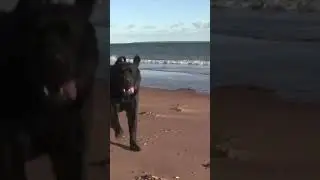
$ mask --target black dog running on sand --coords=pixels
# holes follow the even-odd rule
[[[84,119],[81,114],[82,109],[89,98],[93,85],[95,71],[98,64],[98,53],[97,41],[94,27],[89,21],[89,14],[83,14],[77,7],[64,5],[44,5],[38,8],[17,13],[14,31],[13,39],[7,41],[11,48],[15,48],[15,52],[6,54],[2,51],[1,72],[1,84],[4,88],[0,89],[1,102],[4,106],[0,111],[0,180],[26,180],[25,167],[25,162],[36,158],[45,153],[49,155],[55,175],[57,180],[86,180],[88,164],[86,157],[87,149],[87,143],[91,119]],[[3,60],[7,57],[8,61]]]
[[[120,137],[123,133],[119,120],[118,113],[119,112],[125,111],[127,116],[129,129],[130,139],[130,150],[135,151],[140,151],[141,149],[137,143],[137,129],[139,97],[139,91],[141,79],[141,76],[139,68],[140,61],[140,57],[138,55],[134,57],[133,63],[127,62],[124,56],[119,57],[115,63],[110,69],[110,83],[111,89],[110,93],[111,101],[111,125],[115,132],[116,138]]]

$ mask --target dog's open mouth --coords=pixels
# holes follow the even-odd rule
[[[74,80],[72,80],[65,83],[59,88],[59,92],[57,93],[51,93],[46,85],[43,90],[46,96],[48,97],[52,95],[53,94],[57,94],[65,99],[67,99],[76,100],[77,96],[77,91],[76,84]]]
[[[126,95],[133,95],[135,93],[135,89],[134,86],[130,86],[129,88],[125,88],[123,89],[123,93]]]

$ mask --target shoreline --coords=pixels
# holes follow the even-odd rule
[[[222,86],[213,88],[211,91],[211,95],[216,96],[213,94],[217,93],[226,92],[236,92],[250,94],[250,93],[255,94],[264,95],[262,96],[267,96],[273,99],[277,99],[278,101],[282,101],[283,103],[294,104],[316,105],[320,105],[320,100],[317,99],[312,101],[313,100],[310,101],[292,98],[288,98],[281,95],[279,93],[277,90],[265,87],[249,85],[229,85],[231,86],[225,85],[227,86]]]
[[[281,90],[278,90],[266,87],[256,85],[244,84],[237,84],[233,85],[222,85],[216,86],[207,91],[200,91],[196,89],[188,88],[181,88],[175,89],[156,87],[145,86],[141,86],[141,89],[144,89],[149,91],[154,90],[160,92],[176,92],[189,93],[198,95],[203,96],[209,96],[213,93],[217,91],[228,90],[235,90],[253,92],[261,92],[269,94],[271,94],[276,97],[286,102],[291,103],[297,103],[316,104],[320,104],[320,97],[312,99],[312,97],[308,96],[308,98],[305,98],[296,96],[290,97],[286,96],[286,94],[282,94]],[[291,92],[296,94],[303,93],[310,94],[314,93],[310,91],[305,91],[297,90]],[[103,79],[97,79],[100,81],[106,81]]]
[[[268,94],[280,99],[285,102],[289,103],[302,104],[312,104],[317,105],[315,104],[320,104],[320,99],[314,99],[314,100],[297,98],[293,97],[286,97],[283,95],[279,95],[279,91],[265,87],[250,85],[227,85],[223,86],[220,86],[212,88],[209,92],[201,92],[194,89],[187,88],[171,89],[160,88],[150,87],[141,86],[141,89],[148,90],[148,91],[165,92],[177,92],[193,94],[203,96],[209,96],[216,92],[227,91],[233,90],[234,91],[247,91],[249,94],[250,92],[257,93],[261,93]],[[307,92],[300,92],[303,93],[310,93],[306,91]],[[298,93],[301,91],[295,91]]]
[[[218,92],[223,91],[235,91],[237,90],[242,92],[244,91],[256,93],[262,93],[271,95],[275,97],[276,98],[280,99],[285,102],[300,104],[298,103],[307,104],[320,104],[320,99],[318,96],[313,98],[309,96],[307,96],[299,97],[297,94],[302,93],[309,94],[307,93],[311,94],[314,92],[296,90],[291,92],[296,94],[295,95],[290,96],[290,94],[288,93],[283,93],[279,90],[274,89],[266,87],[259,86],[253,85],[248,85],[244,84],[242,85],[231,85],[219,86],[212,88],[211,93],[209,94],[211,94],[218,91]]]
[[[196,89],[186,88],[170,89],[163,88],[151,87],[142,86],[139,88],[146,90],[151,91],[153,90],[159,92],[175,92],[188,93],[204,96],[210,96],[210,91],[208,92],[203,92],[195,90]]]

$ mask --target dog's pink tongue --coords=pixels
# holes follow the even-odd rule
[[[128,90],[129,95],[130,94],[133,94],[134,92],[134,87],[130,87]]]
[[[135,90],[133,86],[128,89],[123,89],[123,92],[129,94],[133,94]]]
[[[73,99],[71,100],[75,100],[77,97],[77,91],[76,84],[74,80],[70,80],[72,81],[67,82],[61,87],[61,91],[60,93],[68,98]]]

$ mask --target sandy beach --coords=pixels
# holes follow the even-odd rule
[[[111,146],[111,165],[110,169],[111,175],[111,179],[123,180],[127,180],[144,173],[150,173],[153,175],[170,179],[175,179],[175,177],[179,177],[184,180],[192,180],[196,179],[209,180],[210,176],[210,170],[201,165],[208,163],[210,159],[210,123],[209,119],[210,115],[210,98],[206,95],[199,95],[192,91],[184,90],[171,91],[147,88],[141,89],[141,97],[139,123],[139,141],[142,146],[142,151],[137,153],[131,152],[120,147],[116,143],[128,145],[128,132],[122,140],[115,140],[112,131],[110,135],[112,143]],[[123,127],[127,130],[127,124],[123,113],[121,117]]]
[[[213,106],[211,132],[217,135],[212,142],[216,139],[221,149],[228,150],[228,158],[212,159],[212,173],[213,179],[234,180],[232,179],[261,180],[278,180],[289,179],[293,180],[310,179],[319,179],[319,174],[316,168],[319,164],[320,157],[319,152],[320,148],[318,140],[320,133],[318,129],[320,124],[319,120],[320,116],[319,112],[320,104],[314,103],[296,103],[285,101],[278,96],[271,90],[255,87],[236,86],[230,87],[218,88],[212,92]],[[222,139],[228,139],[228,141],[220,140]]]
[[[210,161],[210,123],[209,119],[210,115],[209,111],[210,99],[208,95],[201,95],[189,90],[180,90],[174,91],[146,88],[142,88],[140,97],[139,124],[138,140],[142,148],[142,152],[131,152],[125,149],[128,144],[128,133],[127,122],[123,112],[120,116],[122,125],[125,133],[123,139],[115,140],[112,129],[110,132],[110,138],[111,142],[110,149],[111,160],[110,173],[110,179],[123,180],[130,180],[147,173],[160,177],[171,179],[179,178],[185,180],[192,180],[196,179],[207,180],[210,176],[210,170],[203,166]],[[106,87],[103,82],[97,81],[94,91],[94,125],[92,137],[92,143],[90,155],[92,161],[102,160],[108,154],[107,143],[108,136],[107,111],[107,105],[105,97]],[[50,162],[46,156],[27,163],[28,177],[33,180],[54,180],[52,174],[50,167]],[[96,180],[103,180],[108,179],[107,166],[103,167],[92,166],[90,170],[89,179]]]
[[[278,13],[265,11],[228,10],[224,11],[215,11],[214,20],[215,28],[212,36],[215,40],[212,47],[215,57],[212,72],[216,73],[212,77],[213,82],[220,86],[212,91],[211,133],[214,134],[212,142],[216,142],[220,149],[228,151],[228,157],[212,159],[211,176],[215,179],[231,180],[236,179],[257,180],[278,180],[289,179],[293,180],[312,179],[319,179],[318,167],[320,158],[319,151],[320,147],[318,141],[320,134],[319,130],[320,106],[318,84],[317,79],[320,75],[312,69],[319,67],[319,53],[315,49],[320,44],[316,42],[319,38],[317,34],[319,14],[315,13],[306,14],[282,12]],[[269,88],[270,89],[246,86],[233,86],[233,84],[246,84]]]
[[[210,143],[209,96],[197,94],[193,91],[183,90],[172,91],[147,88],[142,88],[139,121],[139,142],[142,147],[142,152],[131,152],[127,150],[128,140],[127,123],[122,112],[121,117],[121,123],[125,131],[124,137],[119,140],[114,139],[113,131],[109,131],[111,142],[110,149],[111,158],[110,175],[111,179],[124,180],[129,180],[148,172],[153,175],[170,179],[177,177],[184,180],[192,180],[197,179],[208,180],[211,172],[211,176],[217,179],[230,180],[237,179],[258,180],[281,180],[286,179],[297,180],[306,179],[310,180],[319,179],[317,166],[320,159],[318,138],[320,134],[318,130],[320,114],[318,112],[320,104],[314,103],[295,103],[286,101],[275,95],[272,90],[253,87],[240,86],[215,88],[211,93],[213,99],[211,132],[213,136],[212,142],[224,150],[228,150],[227,157],[211,159],[211,169],[202,166],[210,161]],[[91,159],[96,160],[103,159],[107,154],[107,121],[104,110],[107,104],[103,101],[105,86],[98,83],[95,86],[95,121]],[[45,156],[27,164],[29,178],[33,180],[49,179],[52,175],[48,159]],[[90,174],[90,179],[102,180],[108,178],[107,167],[92,167]],[[222,139],[230,139],[226,142]]]
[[[109,136],[111,141],[110,148],[111,162],[109,175],[107,167],[91,167],[89,176],[92,180],[109,179],[116,180],[130,180],[147,173],[168,179],[195,180],[209,180],[211,175],[213,179],[222,180],[233,180],[237,179],[256,180],[282,180],[286,179],[295,180],[318,180],[320,176],[318,172],[320,144],[318,140],[319,135],[320,103],[290,102],[282,97],[297,96],[301,99],[319,99],[318,70],[319,64],[318,44],[304,41],[311,39],[319,39],[318,35],[319,23],[317,23],[318,16],[310,17],[282,13],[277,15],[237,12],[225,14],[221,12],[221,16],[215,16],[214,22],[216,27],[211,37],[215,40],[212,44],[214,57],[212,75],[214,89],[210,93],[212,98],[210,118],[210,97],[187,90],[177,90],[173,91],[147,88],[142,88],[140,100],[138,135],[139,142],[142,148],[142,152],[131,152],[127,150],[128,140],[127,122],[124,113],[120,115],[121,123],[125,133],[123,138],[116,141],[112,129],[109,133],[108,122],[108,108],[106,94],[109,88],[100,81],[95,84],[94,97],[94,124],[90,156],[90,160],[95,161],[103,159],[109,154],[108,143]],[[45,156],[27,164],[28,174],[31,180],[53,179],[49,161]],[[217,145],[220,154],[210,160],[210,132],[212,142],[211,152],[214,156]],[[246,86],[235,86],[231,84],[256,84],[270,89]],[[211,163],[211,168],[205,167],[207,163]],[[301,25],[294,29],[296,22]],[[256,26],[257,21],[264,26]]]

